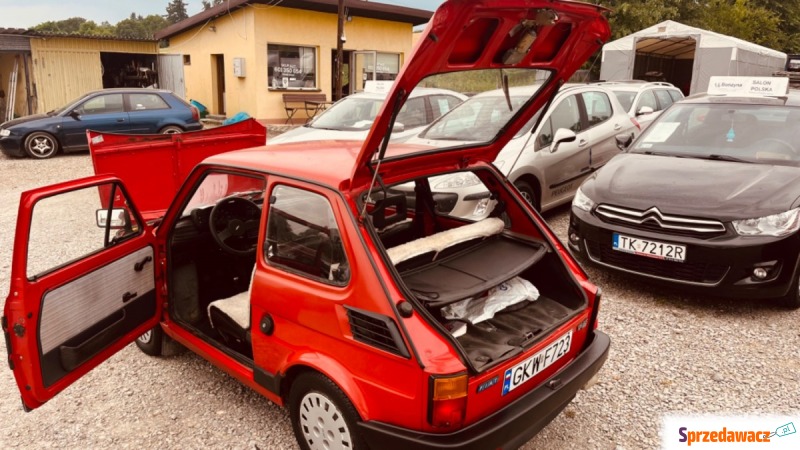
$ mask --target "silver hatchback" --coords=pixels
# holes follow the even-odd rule
[[[570,201],[581,182],[620,152],[616,143],[616,136],[626,134],[635,137],[641,130],[609,89],[593,85],[567,85],[561,89],[540,122],[538,114],[506,145],[494,162],[495,166],[511,180],[520,192],[537,210],[544,211]],[[432,146],[453,145],[453,140],[471,141],[470,136],[491,135],[491,130],[485,130],[494,123],[506,123],[500,117],[514,115],[501,89],[476,95],[455,108],[407,142]],[[478,218],[486,214],[488,197],[485,187],[474,174],[466,172],[430,179],[431,188],[435,193],[457,195],[458,199],[447,213],[454,216],[469,218]],[[510,88],[511,105],[526,101],[539,86]]]

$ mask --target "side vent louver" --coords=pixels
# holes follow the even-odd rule
[[[355,339],[358,341],[385,351],[408,358],[410,356],[394,321],[389,317],[362,310],[346,307],[351,331]]]

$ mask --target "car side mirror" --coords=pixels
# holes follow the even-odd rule
[[[647,106],[643,106],[637,111],[636,115],[639,116],[651,114],[654,112],[654,108]]]
[[[129,227],[130,219],[128,211],[121,208],[111,209],[110,215],[108,209],[100,209],[96,210],[96,223],[99,228],[106,228],[108,225],[110,229],[124,229]],[[110,226],[109,223],[109,217],[110,219]]]
[[[615,136],[616,144],[621,151],[625,151],[631,144],[633,140],[633,134],[620,134]]]
[[[555,153],[561,143],[569,142],[573,142],[578,138],[575,132],[569,129],[561,128],[555,131],[550,153]]]
[[[395,122],[393,126],[393,133],[399,133],[405,131],[405,127],[403,123]]]
[[[77,119],[81,116],[80,112],[76,109],[69,111],[68,115],[74,119]]]

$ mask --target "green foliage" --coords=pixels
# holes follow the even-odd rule
[[[183,20],[187,19],[189,16],[186,9],[187,4],[182,0],[171,0],[166,9],[167,14],[166,19],[169,24],[174,24]]]
[[[73,17],[68,19],[57,21],[46,21],[32,28],[36,31],[49,33],[68,34],[73,34],[78,33],[82,25],[88,21],[86,19],[79,17]]]
[[[754,43],[785,52],[800,52],[800,0],[643,0],[631,1],[609,0],[601,3],[614,11],[609,16],[612,33],[612,40],[622,37],[666,20],[673,20],[687,25],[709,30],[746,40]]]

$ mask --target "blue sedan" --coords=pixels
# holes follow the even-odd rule
[[[198,110],[169,91],[163,90],[126,88],[122,89],[106,89],[91,92],[59,109],[43,114],[27,116],[0,124],[0,151],[7,155],[21,157],[27,155],[33,158],[42,159],[53,157],[61,148],[66,152],[89,149],[86,134],[87,129],[106,132],[147,134],[164,133],[178,133],[202,129]]]

